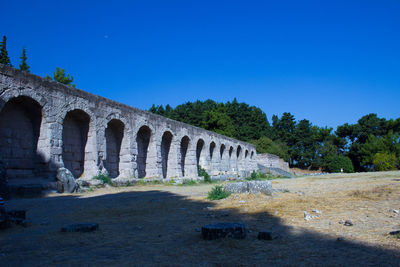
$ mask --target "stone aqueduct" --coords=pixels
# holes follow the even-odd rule
[[[135,178],[168,178],[197,177],[197,165],[203,166],[211,176],[243,176],[257,169],[256,151],[253,145],[150,113],[77,89],[73,88],[0,64],[0,162],[5,168],[10,185],[24,183],[54,181],[58,167],[65,167],[71,171],[76,178],[89,179],[106,169],[112,178],[120,177]]]

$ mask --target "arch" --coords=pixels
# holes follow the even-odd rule
[[[173,136],[171,132],[167,131],[165,131],[162,137],[161,146],[161,154],[162,168],[162,172],[163,178],[166,178],[167,177],[168,167],[168,159],[171,145]]]
[[[39,166],[41,161],[38,152],[38,144],[42,122],[42,106],[35,100],[30,97],[24,96],[11,98],[4,105],[0,113],[0,160],[5,166],[7,175],[10,179],[17,178],[31,178],[37,176],[41,170]]]
[[[150,128],[148,126],[144,125],[139,130],[137,134],[136,140],[137,144],[137,164],[138,178],[142,178],[146,176],[147,158],[148,150],[151,138],[152,132]]]
[[[113,178],[117,177],[120,173],[120,165],[121,147],[122,141],[124,137],[124,131],[125,125],[121,120],[113,119],[108,122],[107,127],[105,131],[106,147],[106,159],[104,163],[105,167],[109,173],[110,177]]]
[[[247,149],[245,151],[245,160],[248,156],[248,152],[249,153]]]
[[[224,153],[225,149],[225,145],[223,144],[221,144],[220,149],[220,157],[222,160]]]
[[[236,153],[236,156],[239,160],[239,158],[241,155],[241,151],[242,149],[240,145],[238,145]]]
[[[180,161],[181,173],[184,178],[185,175],[185,164],[186,156],[189,145],[190,140],[188,136],[184,136],[181,140],[180,147],[180,156],[181,154]]]
[[[230,146],[229,152],[229,156],[230,160],[233,152],[233,148],[234,147]]]
[[[197,166],[201,166],[201,164],[204,164],[203,156],[202,154],[204,153],[202,153],[204,145],[205,144],[203,139],[199,139],[196,146],[196,158]],[[202,167],[204,167],[203,165]]]
[[[210,145],[209,149],[210,157],[210,163],[213,159],[213,156],[216,145],[215,142],[211,142]]]
[[[254,153],[254,151],[252,151],[250,155],[250,159],[253,159]]]
[[[90,120],[90,116],[84,111],[79,109],[75,109],[67,113],[63,121],[62,140],[63,146],[62,146],[64,166],[71,171],[74,177],[79,177],[83,174],[84,170],[85,154],[85,150],[88,138],[89,126]]]

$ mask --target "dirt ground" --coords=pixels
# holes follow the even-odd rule
[[[32,222],[29,227],[15,226],[0,233],[0,266],[217,266],[400,266],[400,240],[387,234],[391,231],[400,230],[400,215],[390,209],[400,210],[400,171],[357,174],[333,174],[324,176],[273,180],[273,189],[282,189],[272,196],[258,195],[232,195],[225,200],[211,201],[206,200],[207,192],[215,185],[177,186],[140,186],[99,189],[88,193],[67,195],[51,194],[46,197],[34,199],[15,199],[7,202],[7,209],[25,209]],[[209,241],[202,240],[199,231],[202,225],[219,222],[244,222],[249,232],[244,240],[225,239]],[[59,230],[65,223],[97,222],[100,226],[98,231],[91,233],[63,233]],[[257,240],[258,231],[272,231],[278,238],[270,241]],[[320,210],[321,214],[309,221],[304,220],[304,210],[312,216],[318,215],[312,209]],[[338,222],[351,219],[353,226],[345,226]]]

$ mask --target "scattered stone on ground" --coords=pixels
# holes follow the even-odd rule
[[[399,214],[399,210],[391,209],[390,208],[389,212],[393,212],[394,213]]]
[[[346,220],[345,219],[344,226],[353,226],[353,224],[351,220]]]
[[[61,232],[92,232],[98,230],[99,226],[98,223],[83,223],[79,224],[68,224],[61,228]]]
[[[304,213],[304,220],[308,221],[312,219],[311,215],[307,212],[305,210]]]
[[[75,192],[78,188],[79,187],[75,180],[75,179],[72,173],[67,169],[63,167],[62,167],[57,170],[57,177],[56,175],[57,181],[57,191],[60,193],[65,193],[63,192],[71,193]]]
[[[322,214],[322,212],[316,209],[314,209],[311,211],[318,214]]]
[[[254,194],[261,193],[267,195],[271,195],[273,191],[272,189],[272,185],[270,181],[248,181],[246,182],[230,183],[225,185],[224,189],[226,192],[235,193],[247,193]]]
[[[203,226],[201,230],[202,234],[202,238],[206,240],[211,240],[228,237],[236,239],[244,239],[246,236],[246,228],[245,224],[241,223],[218,223],[216,224],[210,224]]]

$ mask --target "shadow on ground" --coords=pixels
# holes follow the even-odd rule
[[[28,228],[16,226],[6,231],[0,232],[0,266],[7,266],[144,266],[148,265],[161,266],[259,266],[274,265],[309,266],[400,266],[400,251],[369,246],[348,241],[338,241],[334,238],[311,232],[297,231],[281,222],[279,218],[267,213],[247,214],[235,209],[220,211],[212,211],[213,202],[194,201],[182,196],[162,191],[149,191],[145,192],[127,192],[91,197],[66,196],[31,199],[10,200],[9,207],[15,209],[24,208],[28,210],[27,215],[33,222]],[[227,239],[207,241],[201,239],[201,233],[197,231],[202,225],[217,222],[244,222],[251,231],[244,240],[235,240]],[[65,223],[98,222],[101,229],[92,233],[61,233],[60,229]],[[257,232],[264,230],[280,234],[280,238],[270,241],[257,241]]]

